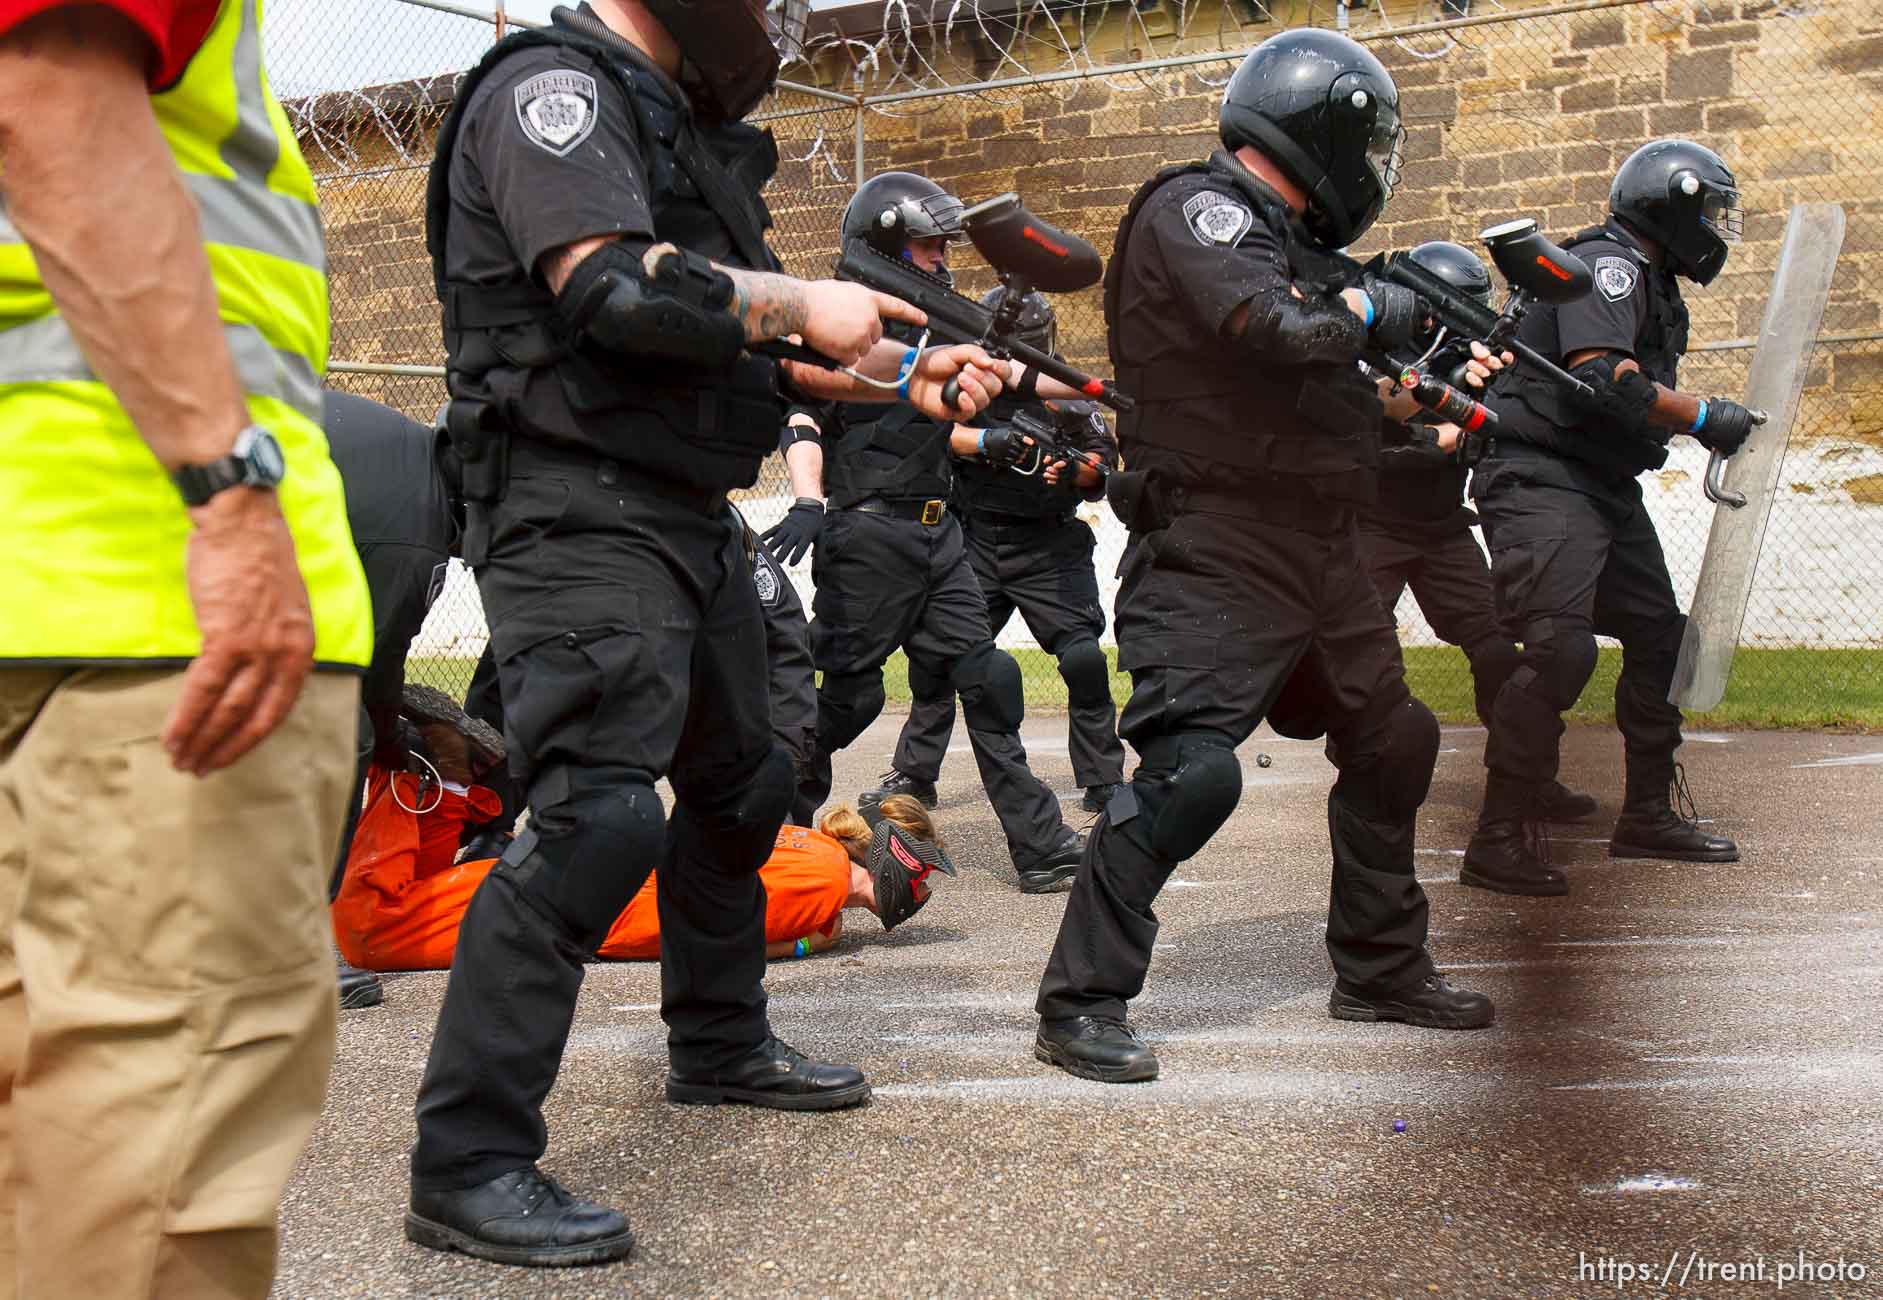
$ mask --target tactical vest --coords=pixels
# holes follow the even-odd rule
[[[1468,470],[1457,455],[1440,451],[1436,446],[1414,445],[1412,430],[1391,420],[1383,425],[1385,446],[1380,457],[1377,504],[1363,513],[1389,525],[1405,522],[1428,526],[1452,521],[1461,514]],[[1455,369],[1470,358],[1469,345],[1449,341],[1423,363],[1422,369],[1449,382]]]
[[[764,457],[775,448],[784,408],[777,391],[775,361],[746,351],[727,369],[694,368],[665,359],[623,357],[570,337],[555,309],[555,297],[520,264],[504,284],[484,285],[450,279],[448,259],[449,179],[461,117],[484,79],[509,55],[538,46],[572,46],[594,59],[622,95],[639,135],[657,241],[669,241],[728,266],[775,272],[780,265],[762,241],[772,219],[758,191],[776,170],[777,154],[770,133],[738,123],[707,127],[696,124],[680,90],[650,66],[635,66],[627,45],[603,31],[576,31],[558,21],[545,28],[515,32],[496,44],[465,78],[438,137],[427,189],[427,241],[443,317],[449,388],[455,397],[481,398],[496,406],[496,425],[519,435],[582,445],[654,475],[708,491],[751,486]]]
[[[908,500],[944,499],[952,486],[952,460],[948,448],[953,425],[934,420],[905,402],[887,407],[849,403],[838,407],[842,430],[834,445],[826,438],[825,487],[829,508],[848,509],[867,499]]]
[[[1069,476],[1057,485],[1047,483],[1042,473],[1022,474],[1010,467],[998,467],[979,460],[963,460],[956,465],[955,504],[969,518],[978,515],[1000,520],[1028,519],[1049,520],[1070,515],[1084,497]],[[1072,446],[1077,439],[1068,433],[1068,421],[1039,400],[1023,404],[1004,392],[973,423],[994,429],[1010,423],[1020,406],[1049,426],[1056,439]]]
[[[1588,463],[1604,473],[1628,478],[1666,463],[1668,430],[1651,428],[1642,432],[1627,432],[1589,420],[1550,380],[1520,365],[1498,382],[1499,412],[1505,420],[1497,435],[1541,447],[1556,455]],[[1607,226],[1594,226],[1579,232],[1563,245],[1578,256],[1621,255],[1638,265],[1647,296],[1647,311],[1634,343],[1634,356],[1644,375],[1669,388],[1676,387],[1677,365],[1688,344],[1689,316],[1671,269],[1650,265],[1623,233]],[[1517,337],[1545,356],[1562,361],[1556,307],[1540,303],[1527,312]]]
[[[1303,283],[1319,282],[1330,259],[1318,251],[1288,209],[1220,152],[1205,163],[1178,164],[1158,172],[1133,196],[1119,229],[1103,286],[1108,348],[1118,387],[1138,398],[1136,410],[1118,418],[1119,447],[1128,466],[1137,447],[1163,448],[1267,479],[1308,480],[1322,498],[1364,502],[1372,497],[1382,411],[1376,392],[1352,363],[1265,366],[1250,351],[1216,338],[1199,338],[1195,348],[1150,368],[1137,364],[1135,341],[1122,336],[1121,301],[1132,265],[1129,238],[1142,207],[1158,189],[1183,177],[1208,175],[1217,183],[1233,187],[1284,245],[1291,272]]]
[[[361,667],[371,660],[372,624],[368,592],[347,524],[343,488],[322,431],[322,379],[329,343],[328,286],[315,183],[262,69],[259,4],[224,0],[179,81],[149,99],[156,125],[195,207],[225,344],[251,419],[269,429],[282,446],[288,472],[277,491],[313,614],[316,662]],[[0,587],[0,662],[178,663],[200,654],[202,642],[185,574],[191,524],[178,491],[82,348],[45,286],[31,250],[0,208],[0,541],[10,569]]]

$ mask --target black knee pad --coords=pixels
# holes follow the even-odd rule
[[[1466,648],[1473,680],[1475,709],[1481,722],[1489,726],[1496,696],[1521,662],[1520,653],[1513,643],[1498,636]]]
[[[1214,733],[1191,733],[1155,738],[1141,749],[1143,761],[1128,788],[1135,811],[1111,818],[1114,824],[1137,836],[1158,859],[1173,863],[1184,861],[1200,850],[1231,815],[1239,801],[1242,782],[1241,766],[1227,737]],[[1135,817],[1142,817],[1146,824],[1135,829],[1128,826]]]
[[[787,750],[776,745],[766,753],[744,779],[729,778],[727,797],[705,804],[681,797],[678,811],[693,823],[712,868],[731,874],[756,872],[772,850],[778,830],[788,815],[796,788],[796,769]]]
[[[1559,714],[1573,706],[1592,675],[1597,663],[1597,645],[1592,627],[1581,619],[1553,618],[1533,624],[1525,629],[1524,657],[1536,675],[1536,683],[1528,689],[1541,692]]]
[[[953,693],[953,684],[945,667],[911,657],[908,661],[908,682],[912,697],[918,700],[930,700]]]
[[[828,755],[846,747],[862,734],[881,712],[886,700],[881,673],[878,669],[866,672],[826,675],[824,684],[818,691],[818,716],[817,737],[820,750]]]
[[[1083,640],[1074,643],[1058,656],[1058,669],[1067,687],[1069,704],[1076,709],[1110,703],[1110,666],[1104,651],[1096,640]]]
[[[647,872],[662,858],[666,837],[664,808],[650,783],[638,780],[573,789],[563,801],[535,812],[531,829],[514,841],[495,869],[510,878],[530,904],[559,923],[569,940],[589,953],[598,948],[609,929],[646,880]]]
[[[989,641],[976,646],[957,661],[953,676],[954,688],[961,698],[964,717],[969,727],[976,730],[1005,733],[1017,730],[1024,717],[1024,692],[1021,671],[1012,656],[998,649]]]
[[[1411,818],[1428,795],[1440,741],[1439,725],[1430,708],[1401,688],[1370,703],[1352,728],[1343,728],[1339,747],[1340,777],[1335,786],[1335,796],[1362,817],[1386,823]]]

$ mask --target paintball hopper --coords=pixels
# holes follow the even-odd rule
[[[1525,291],[1537,300],[1550,303],[1564,303],[1580,299],[1588,293],[1592,284],[1591,270],[1581,259],[1559,247],[1540,233],[1533,218],[1520,218],[1491,227],[1479,233],[1495,265],[1513,287]]]
[[[1076,292],[1097,283],[1104,273],[1099,255],[1087,241],[1049,225],[1026,210],[1015,193],[1009,192],[970,207],[962,213],[962,224],[972,244],[995,270],[1023,281],[1028,286],[1046,293]]]

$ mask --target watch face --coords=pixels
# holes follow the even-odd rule
[[[258,426],[249,426],[238,440],[234,453],[245,462],[245,481],[251,485],[272,487],[280,483],[285,475],[285,458],[277,441],[271,433]]]

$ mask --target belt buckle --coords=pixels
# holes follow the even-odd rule
[[[945,501],[941,499],[931,499],[923,503],[919,521],[925,525],[932,526],[941,522],[945,511]]]

